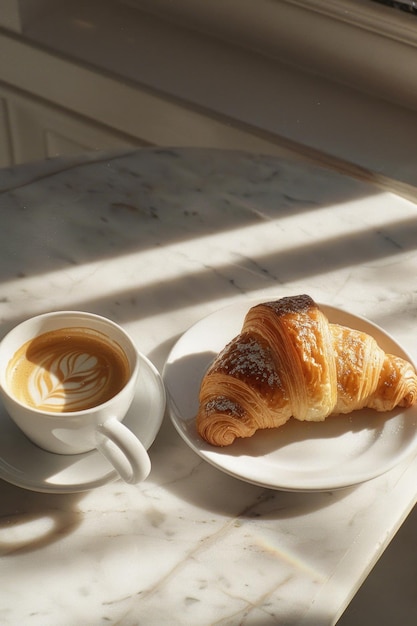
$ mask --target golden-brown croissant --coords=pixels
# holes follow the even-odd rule
[[[411,364],[399,357],[387,354],[380,348],[374,338],[365,333],[335,324],[331,324],[309,296],[301,295],[256,305],[248,311],[240,334],[231,341],[217,357],[203,378],[200,389],[199,406],[196,422],[198,432],[209,443],[218,446],[230,445],[237,437],[250,437],[259,429],[280,427],[291,417],[301,420],[321,421],[332,414],[348,413],[366,407],[386,412],[397,406],[409,407],[417,400],[417,375]]]

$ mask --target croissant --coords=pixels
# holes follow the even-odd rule
[[[299,420],[322,421],[332,414],[346,414],[365,407],[387,412],[397,406],[408,407],[415,403],[417,396],[417,377],[413,366],[402,358],[385,353],[372,336],[360,331],[330,323],[314,301],[308,295],[299,295],[253,306],[246,315],[241,332],[220,353],[203,377],[199,397],[199,408],[196,420],[197,432],[209,443],[216,446],[228,446],[238,437],[250,437],[259,429],[280,427],[292,417]]]

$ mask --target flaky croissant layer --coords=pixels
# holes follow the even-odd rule
[[[299,420],[321,421],[332,414],[345,414],[366,407],[386,412],[397,406],[408,407],[417,401],[417,377],[413,366],[402,358],[385,353],[378,345],[374,338],[366,333],[331,323],[308,295],[299,295],[257,305],[248,311],[240,334],[231,341],[217,357],[203,378],[200,389],[199,406],[196,422],[198,432],[209,443],[218,446],[230,445],[237,437],[250,437],[259,429],[280,427],[292,417]]]

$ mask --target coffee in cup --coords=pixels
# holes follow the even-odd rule
[[[121,346],[102,333],[91,328],[71,327],[49,331],[29,340],[18,349],[9,362],[7,369],[7,382],[12,394],[17,400],[30,407],[43,411],[62,412],[86,410],[105,402],[117,394],[126,384],[130,376],[130,368],[128,360]]]
[[[58,454],[80,454],[96,448],[105,456],[126,482],[135,483],[145,479],[150,470],[150,459],[141,442],[122,422],[132,403],[138,382],[141,359],[133,340],[119,325],[103,317],[90,313],[75,311],[63,311],[39,315],[23,322],[10,331],[0,343],[0,390],[4,405],[13,421],[35,444],[48,451]]]

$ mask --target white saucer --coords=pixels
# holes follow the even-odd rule
[[[58,455],[47,452],[33,444],[14,424],[0,403],[0,478],[12,484],[34,491],[49,493],[66,493],[86,491],[103,485],[117,479],[118,475],[106,459],[96,450],[84,454],[74,455]],[[137,392],[124,422],[134,433],[148,450],[151,446],[161,426],[165,410],[165,389],[161,378],[156,368],[145,356],[141,354],[142,364]]]
[[[231,446],[217,448],[206,443],[197,433],[195,423],[200,383],[205,370],[220,350],[240,331],[246,312],[254,302],[229,306],[206,317],[192,327],[181,337],[172,350],[165,365],[163,376],[167,393],[170,417],[179,434],[196,453],[220,470],[242,480],[269,488],[292,491],[322,491],[355,485],[382,474],[417,450],[417,405],[406,410],[397,409],[389,413],[380,413],[370,410],[357,411],[347,416],[331,417],[320,423],[303,423],[292,419],[282,428],[259,431],[251,438],[236,440]],[[333,307],[320,305],[330,321],[370,333],[384,350],[412,361],[410,357],[396,341],[379,327],[362,318]]]

